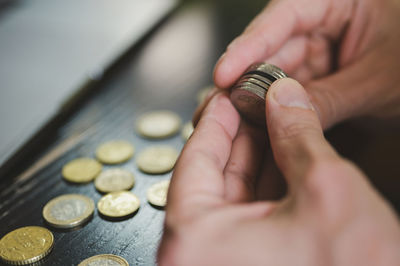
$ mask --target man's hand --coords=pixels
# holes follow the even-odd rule
[[[257,62],[265,62],[274,64],[280,67],[291,76],[305,85],[322,123],[325,128],[345,119],[361,115],[388,116],[400,114],[400,30],[400,0],[272,0],[261,14],[252,21],[243,34],[231,43],[217,64],[214,73],[214,81],[219,88],[228,88],[234,83],[250,64]]]
[[[272,85],[267,95],[267,116],[269,137],[275,160],[288,185],[287,194],[281,201],[257,201],[256,184],[263,184],[258,180],[269,180],[270,168],[266,169],[263,136],[259,131],[240,123],[240,118],[226,94],[220,93],[213,97],[178,160],[171,182],[166,212],[165,229],[158,256],[160,266],[231,265],[315,266],[328,265],[398,266],[400,261],[400,226],[396,216],[384,199],[373,189],[359,169],[339,156],[324,138],[320,123],[304,89],[294,80],[282,79]]]

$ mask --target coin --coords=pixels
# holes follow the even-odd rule
[[[53,246],[54,240],[53,234],[48,229],[37,226],[28,226],[26,227],[22,227],[8,233],[0,239],[0,257],[4,262],[15,265],[23,265],[37,262],[49,254]]]
[[[86,183],[91,181],[101,172],[102,166],[100,163],[93,159],[89,158],[79,158],[71,161],[64,166],[62,170],[62,174],[67,181],[78,183]]]
[[[207,86],[203,88],[199,91],[198,92],[196,96],[198,97],[196,97],[197,99],[197,103],[200,104],[205,100],[207,96],[211,91],[214,87],[214,85],[211,85]]]
[[[110,169],[102,172],[95,180],[95,186],[98,191],[105,193],[117,191],[127,190],[131,189],[134,185],[135,181],[133,174],[126,170],[118,168],[113,168],[115,169]]]
[[[192,134],[194,129],[193,126],[192,122],[190,121],[191,122],[187,122],[183,127],[181,133],[181,135],[184,141],[187,141],[190,137]]]
[[[243,117],[254,124],[265,127],[266,126],[265,113],[265,96],[272,83],[278,79],[288,77],[280,68],[270,64],[258,63],[250,66],[244,73],[232,88],[230,97],[233,104]]]
[[[91,256],[93,257],[88,258],[81,262],[78,266],[129,266],[129,263],[123,258],[119,256],[110,254],[100,254],[102,255]]]
[[[167,195],[170,182],[170,180],[163,180],[151,186],[147,191],[147,199],[151,204],[156,206],[163,207],[166,205]]]
[[[161,146],[153,146],[149,147],[142,151],[138,154],[136,162],[139,169],[145,173],[154,174],[162,174],[168,172],[172,170],[179,155],[177,151],[173,148],[168,146],[164,146],[160,145]]]
[[[153,138],[164,138],[172,136],[176,134],[179,130],[181,126],[181,120],[179,116],[173,112],[164,110],[156,111],[147,113],[141,116],[138,120],[136,124],[136,128],[138,133],[144,137]]]
[[[52,226],[58,228],[72,228],[81,225],[90,219],[93,214],[94,210],[94,204],[93,200],[85,196],[78,194],[65,194],[52,199],[45,205],[43,209],[42,214],[45,220]]]
[[[131,214],[138,210],[140,206],[140,202],[136,195],[131,192],[125,191],[118,192],[112,192],[102,197],[99,201],[97,205],[99,212],[104,215],[110,217],[123,217]]]
[[[124,162],[128,160],[133,156],[134,152],[134,148],[131,143],[121,140],[116,140],[112,141],[109,141],[100,145],[97,149],[96,152],[96,158],[101,162],[107,164],[118,164]]]

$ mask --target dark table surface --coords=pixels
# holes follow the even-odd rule
[[[96,203],[102,195],[96,191],[93,184],[73,185],[64,181],[61,175],[61,167],[72,159],[84,156],[93,157],[97,145],[110,139],[123,139],[133,142],[137,152],[152,144],[169,144],[181,150],[184,143],[179,135],[165,140],[147,140],[136,135],[134,129],[135,120],[142,113],[156,109],[167,109],[177,112],[184,121],[189,121],[197,105],[196,94],[200,89],[212,83],[212,72],[214,64],[229,42],[240,33],[251,19],[264,5],[265,1],[215,1],[186,1],[141,42],[127,54],[99,81],[91,86],[83,98],[72,104],[68,110],[41,132],[25,150],[13,165],[0,174],[0,237],[19,227],[31,225],[45,226],[51,230],[55,237],[54,250],[37,265],[76,265],[85,258],[102,253],[121,255],[132,265],[154,265],[157,247],[162,231],[164,211],[152,207],[146,200],[146,189],[153,183],[170,177],[171,173],[163,175],[147,175],[139,172],[133,159],[119,166],[132,171],[136,178],[136,184],[132,191],[141,199],[141,207],[134,216],[122,221],[111,221],[101,218],[96,210],[93,217],[84,227],[69,232],[56,230],[45,224],[42,215],[42,208],[51,198],[68,193],[79,193],[90,196]],[[380,192],[389,200],[396,209],[400,211],[400,155],[400,124],[399,120],[383,121],[368,119],[360,119],[340,124],[326,133],[327,137],[340,153],[360,166]]]

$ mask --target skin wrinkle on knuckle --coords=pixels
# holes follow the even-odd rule
[[[341,222],[344,218],[353,216],[353,209],[359,196],[357,184],[360,182],[354,182],[354,177],[357,178],[357,173],[349,170],[350,165],[344,160],[336,156],[327,156],[325,157],[315,158],[310,164],[307,170],[300,188],[303,193],[299,193],[305,201],[306,205],[312,206],[316,212],[318,212],[321,218],[325,221],[327,228],[332,231],[338,231],[344,223]]]
[[[274,134],[274,138],[279,141],[284,142],[300,141],[304,141],[306,136],[313,136],[320,137],[322,133],[319,126],[315,125],[315,121],[304,121],[300,122],[293,122],[286,125],[282,125],[274,129],[273,133],[271,132],[269,134]]]

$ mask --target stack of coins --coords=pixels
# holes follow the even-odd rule
[[[265,115],[265,97],[268,90],[272,83],[278,79],[288,77],[280,68],[270,64],[258,63],[250,66],[244,73],[232,88],[230,97],[232,102],[241,115],[247,120],[257,125],[265,126],[266,122]]]

